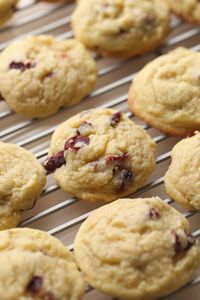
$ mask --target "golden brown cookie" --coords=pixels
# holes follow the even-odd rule
[[[119,299],[140,300],[153,300],[169,294],[182,286],[189,281],[200,264],[200,248],[199,244],[190,233],[190,226],[186,218],[159,198],[154,196],[154,198],[138,199],[121,199],[97,209],[81,226],[75,240],[75,252],[76,260],[85,277],[86,281],[92,286],[103,292]]]
[[[0,294],[2,300],[80,300],[84,293],[84,285],[82,277],[78,271],[72,255],[68,249],[58,240],[45,232],[37,230],[25,228],[18,229],[13,229],[2,231],[0,233],[0,262],[1,266],[0,279]]]
[[[191,51],[185,48],[179,48],[157,58],[145,66],[134,79],[130,88],[129,95],[129,106],[133,113],[138,116],[153,127],[157,128],[167,134],[174,135],[185,136],[196,130],[200,129],[200,53]]]
[[[79,1],[72,17],[72,26],[76,37],[88,47],[95,50],[101,54],[110,56],[123,57],[129,57],[142,54],[156,48],[156,47],[162,43],[169,31],[169,10],[167,5],[161,0],[137,0],[133,1],[127,0],[89,0],[85,1]]]
[[[155,154],[156,144],[144,130],[133,122],[124,114],[111,109],[105,109],[101,108],[82,112],[69,119],[60,125],[53,134],[49,151],[49,157],[45,163],[45,167],[48,172],[54,172],[54,178],[62,189],[82,200],[97,201],[101,200],[107,202],[111,201],[128,194],[132,193],[142,186],[155,167]]]
[[[172,151],[172,161],[167,172],[165,176],[165,185],[167,193],[176,201],[185,208],[191,210],[200,210],[200,154],[200,133],[195,133],[197,134],[189,138],[184,139],[175,145]]]
[[[36,159],[33,154],[22,148],[16,145],[8,143],[4,143],[0,142],[0,230],[9,228],[14,227],[19,223],[20,219],[21,211],[32,208],[35,202],[39,197],[39,196],[42,191],[46,181],[45,171],[38,161]]]
[[[95,62],[89,53],[81,43],[75,40],[57,40],[50,36],[44,35],[40,36],[30,37],[22,41],[15,42],[6,49],[0,55],[0,93],[12,109],[18,113],[28,118],[41,118],[49,116],[55,113],[61,107],[74,105],[79,102],[92,91],[96,81],[97,72]]]

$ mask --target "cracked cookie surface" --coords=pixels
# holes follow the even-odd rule
[[[93,109],[95,110],[84,111],[61,124],[55,131],[53,135],[49,151],[49,157],[45,164],[47,171],[54,172],[54,177],[62,189],[80,199],[92,201],[102,200],[108,202],[116,199],[120,196],[127,195],[133,192],[143,185],[145,181],[155,168],[155,158],[154,156],[156,144],[144,130],[129,119],[126,115],[111,109]]]
[[[89,0],[85,1],[79,1],[72,17],[72,25],[76,37],[88,47],[95,50],[101,54],[106,55],[124,57],[129,57],[142,54],[156,48],[165,38],[169,31],[169,10],[167,6],[163,1],[157,0],[134,0]]]
[[[146,122],[155,127],[168,134],[173,135],[185,136],[196,130],[200,129],[200,53],[191,51],[185,48],[178,48],[164,55],[163,55],[149,63],[142,69],[134,79],[129,92],[129,107],[134,113]]]
[[[166,204],[158,197],[153,198],[125,199],[120,199],[110,204],[103,206],[90,215],[86,221],[82,224],[75,239],[75,252],[76,260],[85,277],[86,281],[92,286],[107,294],[121,299],[140,300],[148,300],[157,299],[174,291],[190,280],[194,272],[200,264],[200,248],[198,243],[190,233],[190,226],[186,218],[173,208]]]
[[[79,102],[92,91],[96,81],[96,64],[90,54],[81,43],[75,40],[57,40],[50,36],[37,36],[30,37],[22,41],[18,41],[12,44],[0,54],[0,92],[2,96],[13,110],[22,115],[28,118],[41,118],[49,116],[57,112],[59,108],[73,105]]]
[[[184,139],[177,143],[172,150],[172,161],[167,172],[165,176],[165,185],[167,193],[176,201],[185,208],[191,210],[200,210],[200,175],[199,171],[200,167],[200,133],[197,134],[189,138]]]
[[[42,191],[46,181],[46,178],[44,169],[36,159],[33,154],[22,148],[16,145],[8,143],[4,143],[0,142],[0,230],[9,228],[14,227],[19,223],[20,219],[21,211],[32,208],[35,202],[39,196]]]
[[[11,300],[15,299],[20,300],[80,300],[84,293],[84,284],[81,276],[77,269],[73,256],[70,252],[60,241],[46,233],[38,230],[23,228],[18,229],[11,229],[0,232],[0,261],[1,265],[0,280],[0,294],[2,299],[7,300]]]

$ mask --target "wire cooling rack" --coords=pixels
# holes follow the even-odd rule
[[[132,198],[158,195],[168,203],[176,208],[189,218],[194,236],[200,238],[200,214],[183,210],[166,195],[163,183],[163,177],[169,165],[171,148],[180,139],[167,136],[146,124],[130,113],[127,106],[128,89],[132,80],[138,71],[149,61],[162,54],[178,46],[185,46],[196,51],[200,51],[200,28],[182,22],[172,16],[172,32],[164,45],[155,51],[137,58],[127,59],[112,59],[95,56],[97,62],[99,78],[94,92],[82,102],[71,108],[62,109],[53,116],[42,120],[26,120],[12,112],[4,102],[0,102],[0,140],[15,143],[32,151],[41,162],[45,160],[51,136],[57,125],[73,115],[83,110],[96,107],[111,107],[122,111],[139,124],[152,136],[158,145],[157,156],[157,169],[142,188],[130,196]],[[58,238],[73,251],[73,241],[80,224],[98,207],[104,203],[97,204],[81,202],[61,191],[49,174],[47,184],[40,198],[33,209],[24,212],[21,226],[35,228],[47,231]],[[29,35],[48,34],[54,35],[59,39],[73,38],[73,33],[70,28],[71,14],[75,6],[74,3],[49,4],[30,0],[21,0],[19,8],[14,17],[0,32],[0,52],[15,39],[21,39]],[[200,275],[198,275],[184,288],[164,299],[173,300],[186,300],[191,299],[196,300],[200,299]],[[84,299],[106,300],[111,298],[88,287]]]

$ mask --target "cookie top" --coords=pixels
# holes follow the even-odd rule
[[[141,54],[156,48],[163,40],[169,32],[169,10],[167,5],[163,1],[159,0],[89,0],[85,1],[79,1],[72,17],[72,25],[76,37],[88,47],[91,48],[104,55],[124,57],[128,57]]]
[[[154,155],[156,144],[144,130],[129,119],[126,115],[111,109],[92,109],[94,110],[85,111],[69,119],[60,125],[55,131],[53,135],[49,151],[49,157],[45,164],[46,169],[50,172],[55,170],[54,177],[63,190],[73,195],[82,200],[96,201],[101,200],[108,202],[117,199],[121,196],[131,194],[140,187],[155,168],[155,160]]]
[[[44,169],[36,159],[33,154],[22,148],[18,146],[13,144],[5,143],[0,142],[0,230],[16,226],[20,220],[20,214],[22,210],[30,209],[32,207],[42,191],[46,181],[46,178]]]
[[[171,0],[166,0],[170,7],[176,14],[184,19],[189,22],[192,23],[200,24],[200,1],[198,0],[175,0],[177,1]]]
[[[192,210],[200,210],[200,171],[199,173],[200,165],[200,133],[198,133],[192,137],[184,139],[175,145],[172,151],[172,161],[167,172],[165,176],[165,185],[167,193],[176,201],[180,204],[187,209]]]
[[[129,94],[129,105],[131,110],[142,119],[151,125],[170,135],[176,135],[185,136],[195,130],[200,128],[200,53],[191,51],[185,48],[178,48],[165,55],[163,55],[149,63],[141,70],[132,83]]]
[[[33,299],[40,300],[80,300],[84,292],[84,285],[82,277],[78,271],[71,253],[60,241],[44,232],[27,228],[13,229],[2,231],[0,233],[0,261],[1,265],[0,280],[0,294],[3,300],[11,300],[15,299],[22,300],[26,299],[29,300]]]
[[[187,219],[174,209],[165,203],[158,196],[153,198],[139,199],[121,199],[97,209],[81,226],[75,240],[75,254],[77,263],[83,272],[88,283],[92,286],[112,296],[123,299],[140,300],[155,299],[168,294],[185,284],[191,277],[193,273],[200,264],[200,247],[190,233],[190,227]]]
[[[1,26],[10,19],[16,10],[16,6],[19,0],[0,0],[0,26]]]
[[[30,37],[22,41],[18,41],[10,46],[0,54],[0,92],[2,96],[8,103],[13,110],[28,118],[40,118],[48,116],[56,112],[61,107],[74,104],[78,102],[91,92],[96,81],[96,65],[94,60],[81,43],[75,40],[57,40],[50,36],[38,36],[36,37]]]

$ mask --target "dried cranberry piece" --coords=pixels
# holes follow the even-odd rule
[[[111,120],[111,125],[112,127],[116,127],[116,125],[120,122],[122,114],[120,113],[122,112],[116,112],[116,113],[112,115]]]
[[[59,168],[64,164],[66,163],[64,155],[64,151],[59,151],[61,152],[58,152],[54,155],[47,159],[44,163],[44,168],[48,171],[46,172],[50,173],[54,171],[58,168]]]
[[[82,136],[78,134],[78,135],[75,136],[66,141],[65,146],[64,144],[64,149],[66,150],[71,149],[77,151],[83,147],[87,145],[89,145],[90,141],[89,137],[85,136]]]
[[[89,128],[93,125],[91,123],[84,121],[79,127],[77,130],[77,135],[81,135],[85,132],[83,131],[86,131],[88,127]]]
[[[127,185],[128,186],[133,180],[134,176],[132,172],[131,171],[120,166],[116,166],[113,170],[114,178],[116,180],[117,184],[117,189],[119,192],[123,192]]]
[[[182,250],[182,246],[179,235],[177,234],[175,230],[174,231],[173,229],[172,234],[174,238],[174,248],[176,253],[182,252],[183,248]]]
[[[149,212],[149,215],[151,219],[156,220],[156,219],[160,218],[160,214],[155,208],[151,208]]]
[[[49,78],[53,77],[55,73],[51,71],[44,76],[48,78],[49,76]]]
[[[5,100],[1,94],[0,92],[0,101],[5,101]]]
[[[53,293],[52,292],[48,292],[44,295],[43,299],[46,300],[54,300],[55,299]]]
[[[118,162],[123,161],[129,157],[128,153],[124,153],[120,155],[110,155],[106,157],[106,164],[108,164],[114,162]]]
[[[36,294],[40,292],[42,285],[43,281],[42,277],[38,276],[34,276],[29,283],[27,287],[27,290],[31,293],[35,295]]]
[[[172,234],[174,238],[174,245],[175,253],[178,254],[181,252],[189,250],[195,243],[196,241],[194,237],[193,238],[192,234],[185,231],[186,238],[187,244],[186,246],[181,243],[181,241],[180,237],[176,231],[174,230],[172,230]]]
[[[16,62],[14,61],[10,63],[9,68],[12,69],[16,69],[22,71],[20,72],[24,72],[26,69],[30,69],[34,67],[34,65],[33,65],[29,62],[25,64],[26,63],[20,62]]]

